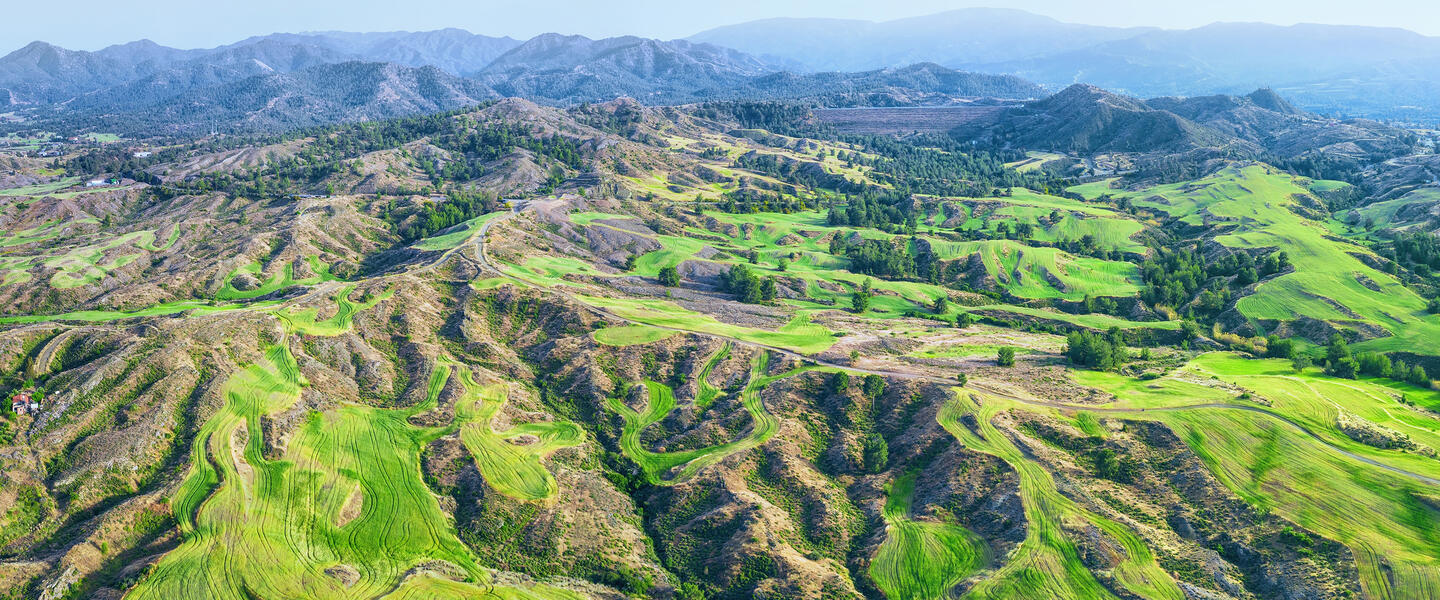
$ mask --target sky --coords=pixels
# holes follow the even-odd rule
[[[422,30],[456,27],[482,34],[524,39],[540,33],[555,32],[599,37],[630,35],[668,39],[685,37],[713,27],[772,17],[832,17],[883,21],[975,6],[1018,8],[1070,22],[1096,25],[1189,28],[1219,21],[1253,21],[1287,25],[1299,22],[1401,27],[1440,37],[1440,3],[1433,0],[1216,0],[1180,2],[1173,0],[730,0],[332,0],[64,0],[60,11],[55,3],[37,0],[9,0],[0,34],[0,55],[37,39],[82,51],[144,38],[180,48],[208,48],[267,33],[328,30],[367,31]]]

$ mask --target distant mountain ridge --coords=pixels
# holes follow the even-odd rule
[[[1076,83],[1086,83],[1140,97],[1240,94],[1261,87],[1275,88],[1308,110],[1380,118],[1413,119],[1440,122],[1440,44],[1440,39],[1394,28],[1305,24],[1282,26],[1259,23],[1217,23],[1188,30],[1120,29],[1065,23],[1023,11],[1004,9],[966,9],[883,23],[813,19],[761,20],[707,30],[688,38],[735,48],[772,60],[796,63],[813,70],[860,70],[930,61],[951,68],[977,72],[1015,75],[1057,89]]]
[[[29,126],[103,128],[108,131],[181,133],[198,130],[271,130],[343,120],[390,117],[454,108],[492,98],[517,97],[563,105],[631,97],[653,105],[725,99],[803,99],[824,105],[897,105],[953,102],[958,95],[1024,99],[1043,97],[1045,89],[1016,77],[963,73],[931,63],[855,73],[791,73],[782,66],[730,48],[681,40],[664,41],[630,36],[598,39],[546,33],[524,42],[474,35],[457,29],[416,33],[310,33],[265,35],[209,50],[177,50],[142,41],[91,52],[71,51],[38,42],[0,59],[0,96],[25,113]]]
[[[1110,92],[1087,84],[1075,84],[1052,96],[1001,111],[991,121],[969,124],[954,132],[959,137],[1029,148],[1086,154],[1108,152],[1145,153],[1182,153],[1204,149],[1232,156],[1256,157],[1269,154],[1292,158],[1318,152],[1331,156],[1359,157],[1395,151],[1410,146],[1404,131],[1371,121],[1329,119],[1298,110],[1271,89],[1261,89],[1244,96],[1211,95],[1184,98],[1166,97],[1143,100]]]

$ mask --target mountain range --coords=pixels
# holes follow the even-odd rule
[[[1075,84],[1049,97],[998,111],[990,119],[973,121],[952,132],[959,137],[1022,147],[1088,154],[1101,152],[1180,153],[1199,151],[1215,152],[1228,157],[1256,157],[1270,155],[1288,158],[1314,154],[1355,159],[1401,152],[1414,143],[1406,131],[1364,119],[1337,120],[1300,111],[1271,89],[1261,89],[1242,96],[1220,95],[1142,99],[1124,96],[1088,84]]]
[[[421,33],[342,33],[274,34],[208,50],[178,50],[142,40],[93,52],[72,51],[38,41],[0,59],[0,87],[9,105],[24,112],[29,127],[90,128],[121,132],[180,132],[217,128],[240,131],[271,130],[329,122],[382,118],[457,108],[500,97],[518,97],[562,105],[632,97],[654,105],[721,99],[809,99],[833,105],[953,102],[955,97],[989,96],[1016,99],[1045,96],[1045,89],[1016,77],[962,73],[930,63],[852,73],[797,73],[737,50],[683,40],[663,41],[629,36],[603,39],[547,34],[523,42],[448,29]]]
[[[1056,89],[1075,83],[1087,83],[1139,97],[1244,93],[1259,87],[1272,87],[1305,109],[1354,116],[1432,121],[1440,117],[1440,39],[1396,28],[1304,24],[1285,26],[1257,23],[1219,23],[1188,30],[1101,27],[1068,23],[1018,10],[974,8],[881,23],[830,19],[770,19],[711,29],[688,39],[734,48],[775,61],[813,70],[861,70],[928,60],[955,69],[1019,76]]]
[[[1419,122],[1440,122],[1440,40],[1404,30],[1348,26],[1223,23],[1187,30],[1103,27],[1068,23],[1013,9],[965,9],[881,23],[832,19],[774,19],[716,28],[684,39],[666,41],[629,36],[599,39],[549,33],[527,40],[479,35],[456,29],[416,32],[351,33],[347,32],[276,33],[209,49],[177,49],[142,40],[87,53],[36,42],[0,58],[0,101],[22,120],[8,128],[182,133],[217,128],[236,131],[269,130],[346,120],[384,118],[460,107],[499,97],[522,97],[546,104],[569,105],[630,97],[654,105],[728,99],[797,100],[831,107],[945,105],[963,98],[1036,99],[1080,82],[1135,98],[1236,95],[1267,87],[1307,112]]]

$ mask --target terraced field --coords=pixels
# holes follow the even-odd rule
[[[494,431],[492,422],[508,401],[508,386],[504,383],[481,385],[475,381],[470,369],[455,362],[448,366],[457,374],[466,394],[456,404],[456,419],[460,427],[461,440],[474,457],[476,464],[488,485],[502,494],[523,501],[538,501],[553,500],[558,490],[554,477],[542,463],[550,454],[562,448],[583,444],[586,435],[578,425],[565,421],[523,423],[504,431]],[[433,375],[431,389],[435,389]]]
[[[916,473],[906,473],[890,483],[883,514],[887,527],[887,536],[871,563],[869,574],[888,598],[897,599],[930,600],[950,597],[949,590],[978,570],[989,560],[989,549],[984,540],[972,532],[952,524],[913,520],[910,513]]]
[[[255,289],[247,290],[236,289],[233,284],[233,279],[243,272],[259,277],[263,277],[263,265],[257,261],[240,267],[226,277],[216,298],[225,301],[254,299],[292,286],[313,285],[326,281],[332,281],[337,279],[329,273],[329,265],[323,264],[317,256],[306,257],[312,275],[297,280],[293,274],[293,265],[289,263],[284,264],[279,272],[267,278]]]
[[[817,368],[813,367],[801,367],[781,374],[769,376],[764,375],[769,365],[769,353],[761,353],[753,362],[749,380],[741,394],[742,405],[751,417],[753,425],[746,435],[734,441],[706,448],[672,452],[655,452],[645,447],[639,439],[646,428],[663,420],[676,406],[673,390],[669,387],[653,381],[642,382],[649,396],[644,411],[631,410],[621,398],[609,398],[609,407],[625,420],[620,446],[625,454],[641,466],[650,482],[659,485],[672,485],[692,478],[700,469],[718,462],[731,455],[749,450],[768,441],[778,428],[778,422],[765,408],[759,392],[768,384]]]
[[[1114,597],[1081,562],[1075,546],[1065,531],[1067,524],[1088,523],[1125,549],[1125,558],[1113,571],[1116,580],[1128,590],[1140,597],[1181,600],[1185,597],[1171,577],[1159,567],[1149,549],[1139,537],[1125,526],[1090,512],[1059,492],[1051,474],[1021,452],[1010,439],[996,429],[991,421],[999,411],[1014,405],[1001,399],[960,392],[955,399],[946,404],[937,417],[942,426],[969,448],[1001,458],[1018,472],[1028,529],[1026,538],[995,574],[977,583],[966,596],[970,598],[1110,598]],[[964,415],[973,415],[977,427],[974,431],[961,422]]]
[[[1405,434],[1417,443],[1433,449],[1440,445],[1440,420],[1399,401],[1401,395],[1421,406],[1440,406],[1440,393],[1387,382],[1337,380],[1312,371],[1295,374],[1287,361],[1242,359],[1232,355],[1216,354],[1203,356],[1186,367],[1192,372],[1254,390],[1273,404],[1268,410],[1284,416],[1290,424],[1260,411],[1205,407],[1206,399],[1253,407],[1217,390],[1176,378],[1167,378],[1162,387],[1114,375],[1086,374],[1075,376],[1081,383],[1117,394],[1128,406],[1149,407],[1147,411],[1127,413],[1127,418],[1158,420],[1169,426],[1204,460],[1220,481],[1249,503],[1349,546],[1356,558],[1366,596],[1376,598],[1429,598],[1440,588],[1440,509],[1434,504],[1435,488],[1378,465],[1383,465],[1440,479],[1440,462],[1413,451],[1377,449],[1352,440],[1336,426],[1340,410],[1372,424]],[[1376,463],[1370,464],[1336,452],[1335,447]],[[1202,405],[1181,411],[1165,407]]]

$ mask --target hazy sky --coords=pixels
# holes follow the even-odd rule
[[[507,35],[522,39],[544,32],[576,33],[596,37],[630,34],[667,39],[684,37],[714,26],[778,16],[814,16],[884,20],[974,6],[1021,8],[1071,22],[1105,25],[1187,28],[1218,21],[1260,21],[1286,25],[1300,22],[1394,26],[1440,36],[1440,3],[1435,0],[1036,0],[722,0],[158,0],[7,0],[0,32],[0,55],[38,39],[75,49],[95,50],[111,44],[147,38],[166,45],[188,48],[216,46],[263,33],[326,30],[372,31],[417,30],[457,27],[488,35]]]

